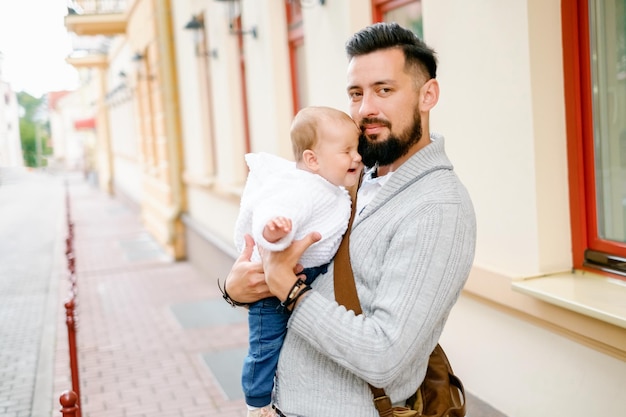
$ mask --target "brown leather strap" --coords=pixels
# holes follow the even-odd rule
[[[355,315],[363,314],[356,289],[353,272],[350,261],[349,248],[349,238],[356,211],[356,203],[358,186],[354,186],[349,190],[352,200],[352,211],[348,226],[334,259],[334,284],[335,298],[338,303],[346,307],[346,309],[354,311]],[[392,417],[392,404],[384,389],[369,385],[374,397],[374,404],[381,417]]]
[[[382,396],[377,396],[374,393],[374,403],[376,408],[378,412],[381,417],[393,417],[393,411],[392,404],[390,399],[384,392],[384,390],[377,388],[375,388],[370,385],[372,392],[382,392]]]
[[[345,306],[346,309],[354,311],[355,315],[361,314],[362,312],[355,285],[352,267],[351,268],[349,249],[349,238],[356,211],[356,199],[358,186],[354,186],[349,190],[352,201],[352,211],[348,226],[334,259],[334,284],[335,298],[338,303]],[[336,278],[341,276],[341,280]]]

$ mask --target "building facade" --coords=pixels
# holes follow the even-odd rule
[[[19,116],[19,106],[16,93],[12,89],[9,83],[4,81],[2,75],[2,55],[0,52],[0,167],[23,167],[24,165],[20,135]]]
[[[70,63],[90,73],[99,184],[104,188],[135,203],[149,231],[175,259],[189,259],[211,278],[225,276],[235,256],[232,232],[247,171],[243,157],[246,152],[266,151],[290,158],[289,126],[296,111],[305,105],[327,105],[347,110],[345,42],[351,34],[374,21],[397,20],[417,31],[438,53],[441,99],[431,115],[431,129],[445,135],[448,153],[474,201],[478,224],[477,250],[473,270],[460,301],[453,310],[441,341],[466,389],[511,416],[560,415],[621,415],[626,403],[620,389],[626,385],[626,149],[626,13],[625,0],[341,0],[132,0],[124,1],[77,1],[66,17],[66,28],[80,37],[106,36],[107,48],[69,57]]]

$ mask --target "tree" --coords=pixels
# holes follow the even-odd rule
[[[20,134],[25,165],[31,167],[41,167],[47,165],[45,157],[52,154],[52,150],[49,145],[50,136],[49,129],[49,123],[47,119],[46,102],[45,95],[38,99],[25,92],[17,92],[18,102],[21,108],[20,121]]]

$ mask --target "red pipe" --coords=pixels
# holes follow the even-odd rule
[[[74,313],[75,301],[73,296],[70,300],[65,303],[66,313],[66,321],[68,332],[68,339],[70,359],[70,367],[72,383],[72,388],[73,392],[76,397],[76,404],[80,406],[80,391],[79,378],[78,359],[76,341],[76,323]],[[80,409],[77,408],[75,416],[77,417],[81,417]]]

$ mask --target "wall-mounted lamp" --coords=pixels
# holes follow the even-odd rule
[[[196,30],[203,29],[204,27],[204,22],[201,18],[200,20],[196,15],[192,15],[191,19],[184,27],[184,29],[191,30]]]
[[[147,70],[142,63],[145,59],[145,55],[144,55],[138,51],[132,56],[131,60],[136,68],[137,79],[153,80],[155,76],[151,75],[147,75],[143,72],[147,72]]]
[[[142,54],[138,51],[136,51],[131,58],[132,64],[136,71],[138,72],[141,70],[142,66],[142,62],[145,58],[143,54]]]
[[[239,34],[243,35],[250,34],[256,39],[257,37],[257,29],[254,25],[251,29],[247,30],[240,30],[234,29],[234,26],[232,22],[231,22],[229,26],[230,29],[229,33],[233,35],[237,35]]]
[[[214,0],[220,2],[227,2],[229,7],[229,33],[232,35],[242,35],[251,34],[256,40],[258,34],[256,25],[247,30],[237,29],[234,28],[233,20],[240,15],[240,12],[236,11],[239,8],[236,9],[236,5],[239,6],[239,0]]]
[[[204,35],[202,32],[204,28],[204,22],[203,18],[196,15],[192,15],[191,19],[185,24],[184,29],[193,31],[195,48],[196,48],[195,53],[197,57],[209,55],[214,58],[218,57],[217,49],[212,49],[209,53],[201,51],[206,48],[205,45]]]

